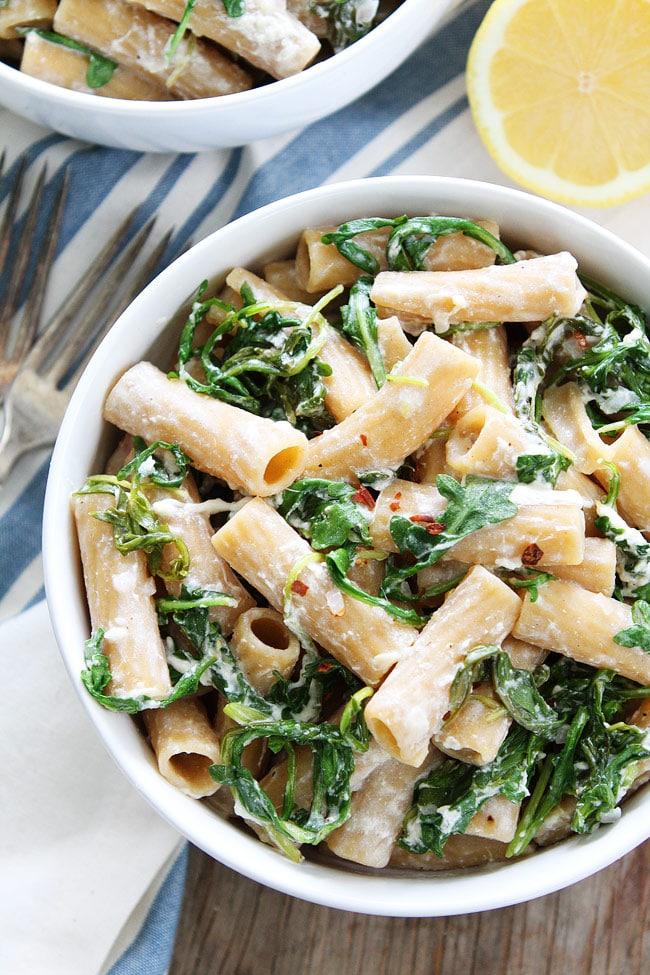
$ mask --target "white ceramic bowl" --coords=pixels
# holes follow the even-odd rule
[[[125,368],[147,356],[165,365],[172,344],[166,324],[203,279],[223,276],[234,264],[255,268],[260,261],[290,254],[302,229],[311,224],[332,224],[359,216],[435,213],[496,219],[509,243],[532,245],[542,251],[571,250],[584,270],[636,303],[650,309],[650,262],[616,237],[575,213],[520,191],[461,179],[418,177],[389,177],[329,185],[285,199],[245,216],[204,239],[176,261],[134,301],[107,336],[81,378],[63,422],[53,457],[46,495],[43,538],[46,590],[56,636],[66,667],[97,733],[128,779],[175,828],[211,856],[255,881],[305,900],[350,911],[389,916],[443,916],[507,906],[557,890],[589,876],[627,853],[650,836],[650,789],[641,792],[626,802],[622,819],[586,837],[572,838],[521,861],[449,873],[401,875],[385,871],[370,875],[342,862],[340,868],[307,862],[296,865],[206,809],[205,805],[182,795],[159,776],[147,746],[128,717],[104,711],[83,689],[80,680],[88,622],[75,538],[69,511],[69,498],[90,473],[99,471],[107,453],[107,429],[100,416],[105,392]]]
[[[440,22],[455,0],[404,0],[400,7],[367,35],[343,51],[293,76],[250,91],[212,98],[170,102],[140,102],[107,98],[67,90],[28,76],[0,61],[0,104],[40,124],[81,140],[119,148],[144,151],[192,152],[242,145],[306,126],[333,113],[367,92],[402,63]]]

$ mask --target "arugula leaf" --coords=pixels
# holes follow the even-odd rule
[[[395,514],[390,521],[391,534],[402,556],[409,556],[412,561],[407,565],[397,565],[394,560],[390,563],[382,589],[384,595],[399,600],[403,594],[403,583],[421,570],[435,563],[459,540],[489,524],[496,524],[513,517],[519,509],[510,499],[515,483],[471,475],[467,477],[464,485],[448,475],[439,475],[436,480],[437,489],[448,500],[448,504],[435,526],[435,534],[429,527]]]
[[[204,281],[200,286],[179,342],[177,375],[193,390],[220,399],[253,413],[275,419],[285,419],[306,433],[319,432],[331,426],[333,421],[326,409],[323,377],[331,374],[331,368],[317,358],[326,338],[325,331],[318,326],[322,321],[317,306],[311,319],[302,321],[297,317],[286,317],[295,306],[291,303],[280,305],[254,301],[249,289],[242,288],[243,306],[239,309],[216,298],[201,300],[208,284]],[[223,312],[223,319],[204,343],[194,345],[196,329],[213,306]],[[198,380],[188,368],[188,363],[199,358],[205,375],[205,381]],[[214,350],[224,340],[226,349]]]
[[[192,11],[194,10],[197,0],[186,0],[183,12],[177,27],[174,32],[167,47],[166,60],[169,65],[173,60],[179,45],[189,29],[189,23]],[[225,9],[228,16],[235,18],[243,15],[245,11],[245,0],[222,0]]]
[[[621,646],[640,649],[650,654],[650,604],[643,599],[639,599],[634,602],[631,610],[632,614],[633,626],[619,632],[614,637],[614,642]]]
[[[148,446],[142,438],[135,436],[133,440],[135,456],[120,469],[116,476],[119,481],[127,479],[131,476],[140,482],[144,480],[166,488],[181,487],[186,477],[191,461],[179,445],[161,441],[157,441]],[[171,456],[168,460],[165,456],[166,452]]]
[[[339,52],[348,46],[367,34],[374,24],[378,6],[378,0],[324,0],[317,0],[309,7],[316,15],[325,19],[327,23],[327,36],[335,52]]]
[[[619,514],[616,508],[606,502],[596,502],[597,517],[593,520],[595,527],[607,538],[616,543],[616,569],[618,581],[616,595],[621,598],[630,598],[650,600],[650,545],[640,531],[629,526]]]
[[[109,661],[103,650],[104,629],[98,628],[85,643],[84,660],[84,668],[81,674],[81,680],[92,697],[106,709],[123,713],[136,714],[151,708],[165,708],[181,698],[197,692],[203,676],[218,660],[213,650],[197,658],[186,658],[187,665],[174,684],[171,694],[163,699],[154,699],[147,695],[128,697],[106,694],[105,689],[112,679]]]
[[[571,466],[571,461],[567,455],[559,451],[552,451],[548,453],[524,454],[517,456],[516,467],[518,480],[522,483],[529,484],[533,483],[539,478],[551,485],[555,485],[560,474]]]
[[[270,839],[292,860],[301,858],[296,846],[304,843],[316,845],[347,820],[350,811],[351,777],[354,767],[354,750],[367,748],[368,733],[359,726],[365,725],[360,704],[372,691],[364,689],[354,696],[338,727],[329,723],[315,724],[291,720],[279,721],[255,720],[244,726],[227,732],[221,743],[222,764],[211,766],[209,770],[215,780],[230,787],[244,816],[265,830]],[[243,763],[242,756],[245,746],[260,738],[266,739],[270,751],[277,754],[283,750],[287,753],[287,781],[281,812],[277,811],[270,798]],[[312,798],[308,809],[297,807],[294,802],[295,782],[295,762],[292,757],[295,746],[308,746],[312,753]]]
[[[23,36],[32,31],[45,40],[73,50],[86,56],[88,60],[88,67],[86,73],[86,82],[89,88],[96,89],[103,87],[110,81],[119,64],[73,39],[57,32],[35,27],[16,27],[17,33]]]
[[[470,821],[488,799],[497,795],[503,795],[512,802],[521,802],[528,793],[528,783],[540,753],[542,742],[540,738],[515,725],[502,745],[494,761],[482,767],[475,767],[453,759],[446,759],[415,785],[413,806],[405,818],[398,845],[412,854],[432,852],[441,858],[444,854],[444,846],[452,834],[465,832]]]
[[[611,671],[594,669],[563,657],[551,668],[547,684],[548,692],[552,693],[556,712],[566,723],[562,748],[553,750],[547,745],[547,755],[542,763],[534,790],[520,819],[516,834],[508,848],[508,856],[517,855],[524,851],[548,816],[565,796],[575,797],[575,809],[571,824],[572,830],[580,833],[589,832],[617,815],[617,805],[634,777],[636,763],[650,754],[645,743],[646,731],[618,720],[627,699],[647,695],[647,690],[619,677]]]
[[[169,65],[173,60],[179,45],[189,28],[189,22],[190,16],[196,4],[197,0],[186,0],[185,6],[180,20],[171,38],[167,48],[166,60]]]
[[[427,617],[422,616],[414,610],[398,605],[381,595],[375,596],[366,592],[349,579],[347,574],[351,566],[350,549],[340,548],[327,553],[325,561],[331,577],[339,589],[346,594],[367,604],[381,608],[390,615],[410,625],[421,626],[427,622]]]
[[[497,238],[478,224],[462,218],[442,216],[410,218],[404,215],[393,219],[381,218],[365,218],[349,221],[339,226],[336,230],[323,235],[322,242],[335,244],[340,253],[361,270],[371,275],[376,275],[380,269],[376,258],[352,238],[362,233],[387,227],[393,228],[386,247],[388,267],[393,270],[423,270],[426,253],[439,237],[459,232],[478,240],[493,249],[501,263],[512,263],[516,260],[510,250]]]
[[[562,719],[540,694],[535,681],[535,675],[529,671],[513,667],[507,652],[501,651],[494,656],[493,679],[495,691],[512,717],[520,726],[533,733],[552,740],[564,723]]]
[[[516,355],[513,370],[513,386],[515,413],[530,436],[533,443],[539,443],[539,450],[517,457],[517,477],[523,483],[532,483],[539,478],[554,486],[560,473],[571,465],[572,459],[564,448],[544,431],[540,423],[541,413],[541,394],[550,365],[569,332],[575,331],[577,319],[551,317],[531,333],[520,347]]]
[[[375,383],[379,389],[386,382],[386,371],[378,340],[377,313],[369,298],[373,280],[370,276],[362,275],[350,288],[348,304],[341,307],[341,331],[359,350],[363,352],[368,360]]]
[[[309,540],[313,549],[326,552],[325,562],[332,579],[341,591],[369,605],[380,607],[393,616],[412,625],[422,625],[427,619],[410,609],[395,605],[390,600],[367,593],[347,577],[359,546],[372,547],[372,537],[369,531],[369,512],[374,506],[374,499],[365,487],[358,489],[346,482],[332,482],[324,479],[308,478],[296,482],[274,500],[279,512],[301,535]]]
[[[450,689],[449,700],[449,717],[445,720],[450,720],[458,711],[468,698],[475,683],[487,679],[487,663],[500,649],[495,645],[479,645],[469,650],[455,675]]]
[[[643,310],[627,303],[612,291],[583,276],[583,282],[590,292],[587,305],[591,317],[579,319],[584,325],[577,353],[572,355],[567,342],[563,351],[563,362],[551,381],[556,384],[569,380],[576,382],[583,394],[592,422],[596,429],[611,431],[632,423],[645,424],[650,420],[650,342],[647,335],[647,325]]]
[[[432,216],[410,218],[397,222],[387,244],[387,255],[389,268],[396,270],[423,270],[426,252],[439,238],[450,234],[461,233],[486,245],[494,251],[500,263],[507,264],[515,262],[515,257],[504,243],[483,227],[467,219],[445,216]]]
[[[549,581],[556,579],[556,576],[549,572],[524,567],[516,570],[509,570],[497,567],[494,573],[512,588],[525,590],[529,593],[531,602],[535,602],[539,595],[539,587]]]
[[[183,580],[189,569],[189,553],[185,542],[170,531],[156,515],[150,502],[140,487],[139,478],[135,477],[132,482],[121,480],[113,475],[96,475],[88,479],[77,494],[108,493],[114,496],[115,502],[113,506],[93,514],[96,519],[113,525],[114,543],[117,549],[124,554],[139,550],[146,553],[150,573],[171,580]],[[174,546],[178,555],[171,560],[165,552],[165,565],[163,565],[163,552],[168,545]]]
[[[287,522],[309,541],[314,549],[322,551],[350,544],[372,545],[372,538],[369,531],[369,505],[374,505],[373,497],[364,495],[347,482],[337,482],[315,478],[306,478],[297,481],[273,500],[277,509]]]
[[[245,0],[222,0],[226,13],[231,17],[237,17],[242,16],[245,11]]]
[[[547,669],[543,668],[537,673],[513,667],[509,655],[496,645],[480,645],[469,651],[454,678],[450,691],[450,718],[454,716],[470,694],[475,683],[490,680],[500,701],[516,723],[528,731],[552,740],[563,725],[563,720],[540,694],[537,685],[547,677]]]
[[[581,753],[582,761],[577,764],[575,788],[576,806],[571,825],[575,832],[581,834],[590,832],[602,822],[606,822],[619,816],[618,803],[635,777],[637,763],[650,755],[645,729],[629,725],[622,720],[611,725],[607,711],[605,689],[615,675],[610,671],[599,671],[593,683],[590,710],[590,720],[581,743]]]

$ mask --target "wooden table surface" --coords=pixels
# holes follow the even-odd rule
[[[645,844],[602,872],[565,890],[525,904],[489,912],[444,918],[420,919],[385,918],[348,913],[309,904],[264,888],[232,872],[193,847],[190,853],[185,896],[169,975],[383,975],[585,975],[650,975],[650,910],[648,880],[650,872],[650,842]]]

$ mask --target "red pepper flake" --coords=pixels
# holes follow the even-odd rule
[[[291,586],[291,592],[295,594],[300,596],[304,596],[308,591],[308,587],[305,583],[300,580],[295,580]]]
[[[322,661],[317,668],[317,673],[326,673],[334,668],[334,664],[330,661]]]
[[[390,502],[389,507],[391,511],[396,511],[400,509],[401,505],[400,500],[402,496],[402,492],[398,491],[395,495],[393,501]]]
[[[539,546],[533,542],[526,546],[522,554],[521,560],[523,565],[528,566],[536,566],[543,556],[543,552]]]
[[[366,445],[367,447],[368,440],[367,435],[361,432],[360,437],[361,442],[365,448]]]
[[[577,344],[581,349],[585,349],[587,346],[587,339],[585,335],[581,331],[574,330],[573,335]]]
[[[375,508],[375,501],[371,493],[365,486],[362,486],[352,495],[351,500],[361,504],[372,510]]]
[[[414,523],[423,525],[428,533],[432,535],[440,535],[445,529],[445,525],[436,520],[435,516],[423,514],[415,514],[410,516],[409,520]]]

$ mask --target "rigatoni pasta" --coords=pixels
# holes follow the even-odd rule
[[[215,4],[206,0],[65,0],[11,0],[0,7],[0,41],[10,40],[12,44],[3,44],[2,55],[25,72],[48,82],[88,94],[136,100],[187,99],[224,96],[290,77],[354,43],[394,10],[393,0],[376,0],[370,4],[357,0],[342,5],[334,0],[323,0],[318,12],[305,3],[282,0],[226,0]]]
[[[571,832],[586,834],[619,815],[622,798],[648,776],[647,707],[650,693],[650,545],[645,538],[645,472],[650,394],[650,349],[639,310],[578,273],[572,255],[512,254],[492,222],[435,216],[367,218],[324,229],[309,228],[278,264],[228,268],[212,294],[199,284],[171,364],[134,363],[107,392],[103,417],[129,438],[73,498],[91,613],[83,682],[101,705],[138,715],[162,774],[191,796],[233,793],[232,816],[297,862],[312,850],[374,870],[455,868],[522,856]]]

